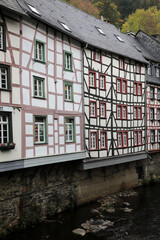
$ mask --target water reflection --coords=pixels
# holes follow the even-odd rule
[[[105,211],[105,209],[100,209],[102,206],[102,202],[100,203],[96,202],[80,208],[69,211],[63,214],[58,216],[54,221],[49,221],[27,230],[26,232],[16,234],[12,234],[7,240],[47,240],[77,240],[81,239],[86,240],[156,240],[160,239],[160,184],[157,184],[144,187],[136,190],[137,194],[133,196],[124,196],[123,194],[117,198],[110,207],[116,211]],[[81,224],[87,222],[85,221],[91,219],[95,220],[99,219],[108,220],[114,223],[114,225],[108,227],[104,230],[99,231],[95,233],[88,233],[83,237],[78,236],[73,234],[72,231],[73,230],[81,227]],[[134,211],[124,211],[125,208],[132,209]],[[92,210],[98,210],[99,214]],[[130,205],[124,207],[125,203]],[[105,203],[103,207],[108,207]]]

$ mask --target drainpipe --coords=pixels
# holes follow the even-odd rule
[[[83,69],[82,74],[82,81],[83,85],[82,83],[83,88],[82,86],[83,90],[82,88],[83,94],[83,100],[82,98],[83,108],[82,106],[83,110],[83,121],[84,125],[83,132],[84,141],[83,139],[84,146],[84,150],[87,152],[85,141],[85,118],[84,103],[84,50],[88,47],[88,43],[86,43],[86,44],[82,49],[82,65]]]

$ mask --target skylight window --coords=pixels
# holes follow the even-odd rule
[[[64,28],[66,30],[71,32],[71,30],[65,23],[61,22],[60,23]]]
[[[115,35],[115,36],[120,42],[124,42],[124,41],[119,35]]]
[[[141,52],[141,49],[139,48],[134,44],[133,45],[137,51]]]
[[[101,28],[96,27],[99,32],[103,35],[105,35],[105,34],[102,30]]]
[[[28,7],[30,8],[32,12],[37,14],[40,15],[40,13],[38,12],[36,8],[27,3]]]

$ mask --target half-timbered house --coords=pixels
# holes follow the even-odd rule
[[[160,42],[155,39],[155,38],[148,35],[142,31],[140,31],[135,35],[128,33],[129,37],[130,40],[137,50],[145,57],[148,62],[146,73],[146,121],[147,129],[146,134],[147,142],[147,149],[149,153],[153,153],[157,151],[159,151],[160,147],[160,55],[159,57],[160,51]]]
[[[89,168],[106,166],[125,162],[138,160],[146,158],[145,147],[145,127],[144,116],[145,96],[144,92],[145,86],[145,68],[146,60],[113,25],[95,18],[59,0],[45,2],[41,0],[11,0],[7,2],[3,0],[0,3],[1,8],[0,31],[1,41],[0,45],[1,83],[0,97],[1,111],[1,147],[5,148],[6,144],[15,149],[0,152],[2,161],[15,160],[20,160],[18,168],[71,160],[85,159],[84,146],[84,137],[87,159],[82,162],[81,168],[85,169]]]

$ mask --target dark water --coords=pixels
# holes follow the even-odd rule
[[[96,217],[92,212],[91,214],[91,209],[97,209],[99,203],[95,203],[70,211],[58,216],[55,221],[47,222],[31,228],[24,232],[12,234],[7,240],[47,240],[77,240],[81,239],[86,240],[160,240],[160,184],[155,184],[135,190],[138,193],[134,196],[122,197],[120,202],[117,202],[115,206],[115,213],[105,213],[103,218],[114,222],[113,227],[108,227],[105,231],[101,231],[95,234],[91,233],[86,234],[84,237],[75,236],[71,231],[80,227],[85,221]],[[130,203],[129,207],[133,209],[133,211],[129,213],[123,212],[121,204],[124,201]]]

